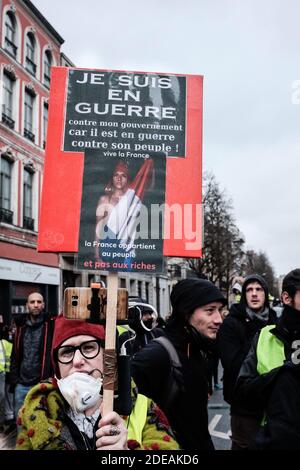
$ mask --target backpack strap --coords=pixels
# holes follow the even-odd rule
[[[164,400],[163,411],[168,410],[173,403],[179,391],[183,391],[184,387],[182,371],[182,365],[179,358],[178,354],[175,348],[169,339],[163,336],[161,336],[152,340],[161,344],[166,350],[168,352],[171,366],[170,371],[169,377],[166,388],[164,392]]]
[[[161,336],[151,340],[160,343],[167,351],[169,355],[173,367],[180,367],[181,369],[181,362],[180,362],[178,354],[175,348],[169,339],[164,336]]]

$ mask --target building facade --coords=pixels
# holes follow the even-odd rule
[[[33,291],[38,291],[44,296],[47,312],[56,313],[62,308],[64,288],[74,286],[89,286],[92,281],[102,280],[106,282],[108,272],[84,272],[77,270],[73,254],[38,253],[36,249],[39,218],[39,204],[42,186],[48,115],[48,103],[50,84],[50,68],[57,65],[74,66],[60,50],[64,41],[47,20],[29,0],[0,0],[0,103],[1,107],[0,124],[0,311],[5,323],[10,324],[14,314],[25,312],[25,305],[28,294]],[[119,273],[119,285],[128,289],[129,295],[141,297],[156,307],[159,313],[164,317],[170,313],[169,295],[174,279],[178,280],[178,268],[175,275],[169,269],[169,274],[156,276],[130,273]]]
[[[119,282],[119,287],[127,289],[129,296],[135,296],[143,299],[155,307],[161,316],[165,318],[170,312],[170,289],[176,277],[171,283],[169,269],[166,269],[166,274],[152,275],[137,273],[127,273],[123,272],[118,274]],[[74,287],[89,286],[93,282],[103,281],[106,286],[108,273],[107,271],[101,271],[98,273],[91,271],[81,271],[76,269],[76,257],[72,254],[65,253],[60,255],[60,263],[62,283],[62,288],[60,291],[60,305],[63,305],[63,292],[66,288],[76,286]]]
[[[0,133],[0,309],[5,322],[10,322],[12,314],[24,312],[27,295],[33,291],[39,291],[44,295],[47,311],[57,312],[60,280],[59,259],[56,254],[37,253],[36,248],[40,197],[42,185],[44,157],[48,115],[48,102],[50,82],[50,67],[61,63],[60,47],[64,41],[61,37],[29,0],[1,0],[0,32],[0,77],[1,82],[0,100],[1,108]]]

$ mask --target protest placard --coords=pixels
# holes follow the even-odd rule
[[[164,208],[157,208],[163,215],[163,230],[160,234],[160,241],[155,241],[155,249],[164,256],[201,257],[202,235],[202,94],[203,76],[121,71],[86,70],[61,67],[52,67],[48,132],[47,137],[45,167],[39,229],[38,250],[48,252],[78,252],[84,242],[81,207],[85,197],[87,185],[83,183],[84,171],[88,171],[85,160],[91,152],[98,152],[99,161],[111,159],[111,172],[117,159],[137,162],[136,172],[141,163],[148,160],[153,162],[156,168],[160,167],[165,176],[156,187],[158,194],[145,193],[145,201],[160,201]],[[158,258],[153,263],[148,259],[147,265],[155,264],[155,269],[162,269]],[[164,154],[164,163],[157,164],[156,153]],[[160,187],[165,189],[164,198],[159,195]],[[81,261],[92,261],[85,253]],[[85,241],[100,242],[94,236]],[[140,239],[140,246],[146,246],[145,239]],[[104,171],[103,178],[108,176],[108,167]],[[151,237],[146,244],[151,245]]]

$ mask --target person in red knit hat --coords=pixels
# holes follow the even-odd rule
[[[21,431],[18,435],[16,449],[22,450],[106,450],[149,449],[179,449],[167,421],[156,405],[144,396],[138,394],[133,383],[132,392],[133,410],[129,417],[124,418],[114,411],[102,417],[103,350],[105,334],[103,326],[80,320],[69,320],[60,315],[56,321],[51,354],[55,378],[41,383],[32,388],[26,397],[24,404],[19,413],[18,421]]]

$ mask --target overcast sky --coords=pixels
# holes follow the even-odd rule
[[[300,103],[300,47],[300,0],[151,0],[114,0],[110,2],[99,0],[32,0],[65,41],[62,51],[79,67],[199,74],[204,75],[204,135],[203,148],[204,170],[213,172],[222,186],[232,198],[237,224],[246,238],[247,248],[266,252],[278,275],[300,266],[300,219],[299,215],[300,189]]]

